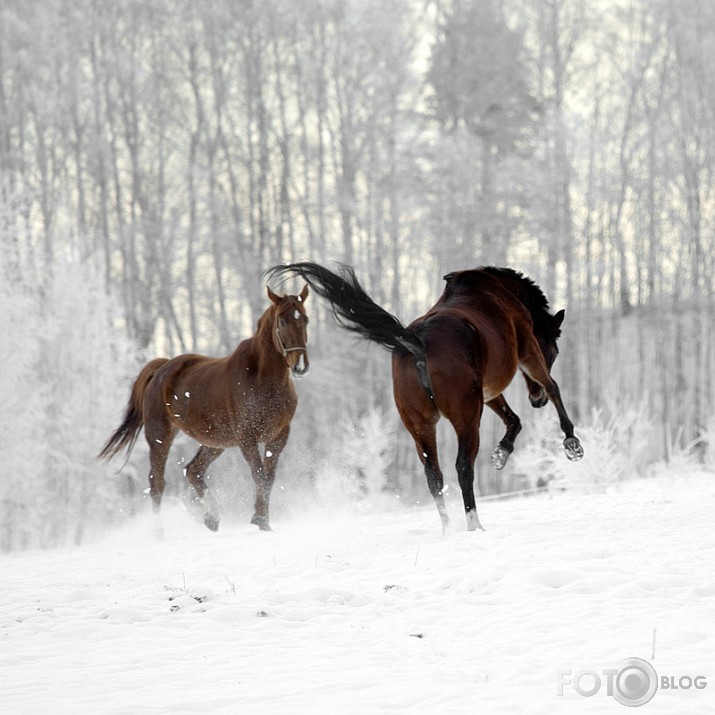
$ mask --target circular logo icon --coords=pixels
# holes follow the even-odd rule
[[[615,679],[613,697],[621,704],[632,707],[640,706],[650,701],[653,697],[657,689],[657,673],[651,664],[642,659],[634,657],[623,661],[617,666],[618,672]]]

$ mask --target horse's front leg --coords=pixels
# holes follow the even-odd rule
[[[492,454],[491,459],[492,463],[497,470],[503,469],[514,449],[514,444],[515,440],[522,428],[520,419],[511,409],[503,395],[500,396],[486,403],[499,417],[506,427],[506,433]]]
[[[561,429],[564,433],[565,437],[563,444],[567,457],[570,461],[579,461],[584,455],[584,450],[579,440],[574,434],[574,426],[567,414],[560,395],[560,391],[556,382],[552,379],[550,385],[548,382],[545,386],[546,393],[556,408],[559,417]]]
[[[565,437],[563,442],[567,457],[571,461],[578,461],[584,456],[583,446],[574,434],[574,426],[567,413],[562,400],[559,387],[555,380],[551,377],[550,373],[545,364],[540,350],[537,345],[532,351],[530,358],[522,361],[521,367],[527,378],[541,386],[546,396],[553,404],[559,417],[560,425]],[[530,400],[535,407],[541,406],[541,401],[535,400],[530,385]]]
[[[223,453],[224,449],[208,447],[202,445],[185,470],[185,476],[197,493],[197,501],[204,510],[203,523],[212,531],[217,531],[219,526],[220,518],[217,501],[212,493],[207,487],[204,477],[209,465]]]
[[[269,502],[279,457],[287,442],[290,430],[287,426],[276,438],[266,442],[265,455],[262,459],[256,444],[242,450],[245,457],[251,469],[256,488],[254,514],[250,523],[257,525],[260,530],[271,531],[269,519]]]

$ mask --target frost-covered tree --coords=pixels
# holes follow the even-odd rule
[[[116,327],[112,319],[115,306],[94,266],[67,258],[56,261],[51,272],[39,280],[33,268],[31,255],[24,254],[6,223],[0,235],[0,329],[4,345],[0,383],[0,431],[3,435],[6,476],[0,483],[0,548],[4,550],[81,542],[89,529],[118,520],[126,506],[123,479],[94,461],[94,457],[113,424],[124,400],[131,372],[135,370],[134,350],[120,327]]]
[[[444,134],[435,147],[437,177],[432,188],[436,228],[441,234],[451,235],[456,251],[449,247],[453,260],[462,266],[474,265],[481,261],[505,264],[517,214],[537,183],[532,164],[521,163],[520,159],[532,152],[535,141],[534,132],[539,119],[539,108],[532,94],[522,35],[508,25],[502,5],[491,0],[453,0],[447,7],[439,26],[427,76],[429,105]]]

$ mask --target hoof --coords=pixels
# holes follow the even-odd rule
[[[254,514],[251,520],[251,524],[258,526],[260,531],[272,531],[267,517],[260,516]]]
[[[498,446],[494,451],[491,456],[491,461],[493,465],[496,470],[502,470],[505,466],[509,458],[510,452],[505,449],[501,446]]]
[[[564,441],[564,446],[567,457],[571,461],[578,461],[585,455],[581,444],[576,437],[567,437]]]
[[[467,512],[466,516],[467,522],[467,528],[469,532],[478,530],[485,531],[484,527],[483,527],[475,510]]]
[[[194,512],[197,518],[202,518],[205,525],[208,529],[214,532],[218,530],[220,519],[218,504],[216,498],[212,492],[206,491],[203,496],[196,499],[195,501],[198,513]]]
[[[208,529],[213,532],[217,532],[219,527],[219,518],[211,514],[207,514],[204,518],[204,523]]]

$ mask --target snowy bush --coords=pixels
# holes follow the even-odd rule
[[[705,426],[700,430],[700,439],[702,447],[704,466],[711,471],[715,471],[715,417],[711,417]]]
[[[7,478],[0,483],[0,550],[82,542],[88,530],[121,518],[123,481],[112,469],[97,463],[94,458],[111,431],[117,426],[122,407],[126,401],[130,374],[136,370],[132,346],[112,324],[112,303],[92,266],[67,259],[59,259],[41,283],[30,279],[33,270],[15,271],[13,280],[0,281],[0,328],[5,348],[0,380],[0,398],[4,407],[0,419],[0,430],[4,436]],[[6,250],[0,254],[0,276],[8,271]]]
[[[388,412],[374,405],[357,417],[347,412],[339,417],[329,439],[331,447],[318,466],[316,472],[316,486],[318,497],[323,501],[340,502],[346,504],[360,502],[368,505],[389,491],[388,474],[393,461],[394,435],[394,423]]]
[[[580,462],[569,462],[563,453],[563,435],[553,413],[553,409],[548,406],[538,413],[527,428],[512,457],[513,469],[524,476],[532,488],[548,484],[583,491],[603,491],[611,484],[643,475],[646,470],[653,425],[644,405],[621,405],[613,398],[607,399],[607,408],[593,410],[590,424],[576,426],[576,434],[583,444],[585,455]]]
[[[666,457],[650,465],[649,475],[658,478],[666,477],[674,473],[680,475],[690,474],[701,471],[703,466],[699,447],[705,446],[705,461],[707,466],[707,442],[709,434],[701,432],[700,437],[685,443],[683,436],[683,429],[679,428],[674,434],[670,433],[666,435],[665,444]]]
[[[345,418],[343,447],[345,464],[348,471],[354,474],[360,490],[368,496],[381,495],[387,486],[386,480],[389,467],[392,461],[392,447],[394,435],[390,421],[384,410],[374,404],[370,409],[353,421],[349,416]]]

